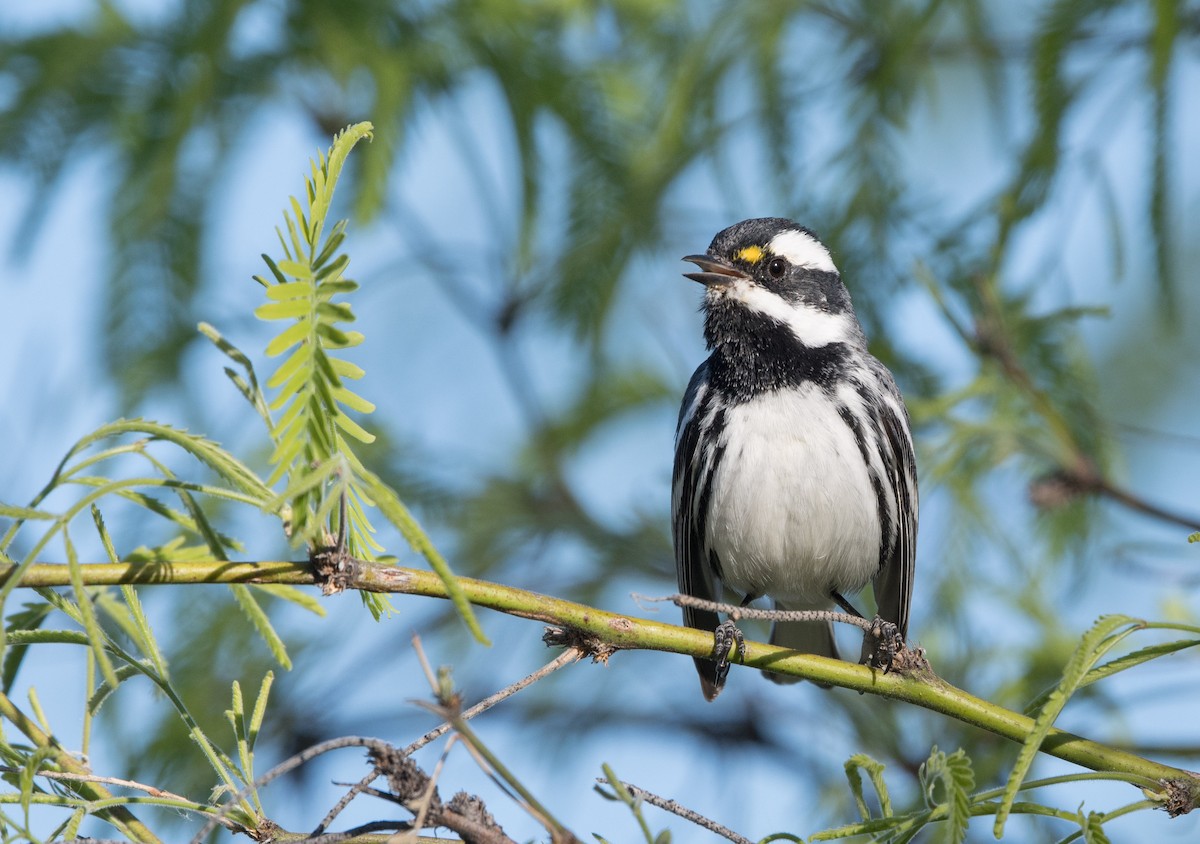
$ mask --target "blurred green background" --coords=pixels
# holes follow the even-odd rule
[[[1198,473],[1200,162],[1200,5],[1169,0],[1109,2],[678,2],[674,0],[61,2],[0,6],[0,156],[3,330],[0,334],[0,499],[20,504],[38,490],[73,440],[117,415],[145,415],[212,436],[260,468],[268,455],[260,425],[221,373],[224,359],[194,331],[202,319],[260,357],[271,328],[253,320],[261,252],[277,253],[274,230],[312,155],[349,122],[372,120],[376,138],[356,150],[341,191],[364,346],[356,352],[380,441],[362,454],[411,504],[457,571],[627,613],[657,612],[629,597],[675,591],[668,521],[673,425],[684,384],[703,354],[696,289],[678,257],[703,250],[716,231],[747,216],[791,216],[831,246],[877,355],[893,368],[908,399],[918,442],[923,504],[912,634],[946,680],[1015,709],[1056,680],[1078,637],[1102,612],[1198,621]],[[632,841],[629,815],[589,791],[600,765],[754,837],[785,829],[803,835],[855,818],[841,769],[855,751],[883,760],[899,805],[918,799],[914,774],[932,747],[968,750],[980,785],[1001,785],[1017,747],[924,712],[809,685],[781,688],[736,668],[719,702],[703,704],[688,659],[642,652],[558,673],[478,721],[481,733],[575,832]],[[548,661],[537,625],[487,614],[491,650],[474,645],[443,605],[396,598],[396,615],[374,624],[353,599],[338,598],[324,620],[278,606],[296,668],[278,680],[260,758],[270,763],[316,740],[352,732],[406,744],[432,722],[407,700],[428,694],[407,641],[414,630],[474,700]],[[1200,767],[1200,664],[1191,652],[1088,690],[1066,710],[1061,726],[1190,768]],[[233,678],[254,689],[271,659],[222,590],[173,589],[144,594],[191,710],[218,730]],[[93,768],[201,797],[212,784],[167,710],[126,687],[107,707]],[[310,766],[265,791],[268,814],[293,829],[311,828],[362,769],[348,757]],[[28,672],[67,735],[80,704],[70,653]],[[536,836],[536,828],[464,762],[450,764],[442,788],[477,790],[512,835]],[[1141,813],[1111,828],[1118,840],[1194,841],[1196,820]],[[291,554],[271,522],[231,514],[224,527],[247,541],[247,560]],[[160,529],[118,509],[106,514],[120,551],[165,540]],[[1057,803],[1103,810],[1134,799],[1126,786],[1064,789]],[[1072,830],[1018,818],[1012,840],[1057,840]],[[686,842],[702,834],[663,813],[650,816]],[[417,564],[394,535],[381,537],[404,564]]]

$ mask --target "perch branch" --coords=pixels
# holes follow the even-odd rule
[[[942,680],[929,670],[883,673],[861,665],[748,641],[743,664],[918,705],[1019,743],[1035,728],[1033,719],[977,697]],[[619,614],[513,587],[465,577],[458,582],[468,600],[475,605],[565,628],[608,650],[651,649],[702,658],[710,657],[713,645],[711,633]],[[316,584],[307,563],[285,561],[238,563],[214,561],[146,564],[94,564],[81,567],[85,585],[172,583],[267,583]],[[1162,784],[1158,799],[1174,814],[1182,814],[1200,805],[1200,776],[1056,728],[1049,731],[1039,750],[1087,769],[1131,774]],[[447,588],[435,572],[352,561],[341,576],[347,589],[448,599]],[[66,565],[40,563],[26,568],[19,586],[69,586]],[[14,568],[0,568],[0,585]]]

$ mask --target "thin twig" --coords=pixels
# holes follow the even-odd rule
[[[390,831],[401,832],[412,831],[412,825],[403,821],[372,821],[344,831],[317,835],[311,835],[292,843],[295,844],[341,844],[354,838],[374,832]],[[424,837],[408,839],[412,841],[424,841],[431,840]]]
[[[425,791],[418,800],[418,809],[414,812],[413,829],[418,832],[424,827],[432,805],[437,795],[437,783],[443,770],[448,755],[454,745],[457,736],[452,736],[447,742],[431,774]]]
[[[194,801],[172,792],[139,782],[114,777],[58,771],[43,770],[34,772],[34,776],[61,781],[97,783],[124,787],[144,792],[152,797],[178,801],[188,805],[177,807],[183,810],[190,810],[202,814],[207,814],[202,807]],[[244,831],[243,825],[226,818],[221,818],[221,824],[235,832]],[[23,774],[25,770],[8,766],[0,766],[0,773],[13,774]]]
[[[179,795],[148,785],[129,780],[112,777],[44,770],[34,772],[33,776],[64,781],[81,782],[90,782],[127,787],[144,792],[154,797],[163,797],[171,799],[176,799],[190,803],[194,802]],[[7,766],[0,766],[0,773],[15,774],[21,774],[25,773],[24,769]]]
[[[575,648],[570,648],[539,669],[479,702],[462,713],[463,720],[468,720],[485,711],[537,681],[565,666],[579,660],[583,655],[581,651]],[[403,755],[410,755],[447,732],[452,728],[449,722],[444,723],[426,733],[403,750]]]
[[[578,839],[561,824],[483,743],[468,726],[459,708],[461,696],[450,690],[448,682],[443,682],[445,676],[435,676],[422,647],[419,637],[413,636],[414,649],[437,701],[437,706],[430,704],[426,706],[448,720],[476,763],[492,782],[546,828],[554,842],[574,842]]]
[[[1191,447],[1200,447],[1200,437],[1192,435],[1160,430],[1128,423],[1114,422],[1114,427],[1126,432],[1143,438],[1167,441]]]
[[[455,728],[472,758],[480,769],[498,789],[512,800],[550,833],[552,842],[579,842],[575,835],[564,827],[502,763],[460,719],[456,719]]]
[[[875,628],[872,620],[842,612],[819,610],[791,610],[763,609],[706,600],[683,594],[655,597],[632,593],[635,600],[650,602],[671,602],[680,607],[689,607],[701,610],[727,614],[734,621],[742,619],[764,620],[778,622],[825,621],[850,624],[868,632]]]
[[[620,780],[621,785],[630,792],[635,798],[674,814],[690,822],[738,844],[754,844],[753,841],[698,813],[681,805],[676,801],[664,798],[630,783]],[[598,778],[596,782],[602,785],[609,785],[608,779]]]
[[[559,669],[580,659],[583,654],[578,649],[572,648],[565,651],[553,660],[537,670],[486,698],[463,712],[463,720],[471,719],[532,684]],[[344,795],[312,832],[312,836],[321,835],[344,809],[381,774],[377,771],[372,771],[350,787],[349,791]],[[445,722],[426,733],[401,751],[402,755],[409,756],[446,733],[452,728],[449,722]]]
[[[489,815],[482,819],[474,816],[470,811],[470,798],[465,807],[469,810],[465,812],[454,809],[457,798],[467,796],[461,792],[443,807],[438,815],[436,825],[450,830],[459,836],[458,840],[475,844],[518,844],[514,840],[505,834]]]
[[[377,778],[382,774],[375,768],[356,783],[355,782],[309,835],[313,837],[322,836],[329,826],[344,809]]]
[[[1167,510],[1115,485],[1105,478],[1098,478],[1095,484],[1095,491],[1133,510],[1162,521],[1175,524],[1191,531],[1200,530],[1200,518],[1190,515]]]
[[[981,355],[995,361],[1009,380],[1024,393],[1061,442],[1070,451],[1070,459],[1061,461],[1061,475],[1080,491],[1101,495],[1145,515],[1192,530],[1200,530],[1200,518],[1164,509],[1116,485],[1098,468],[1094,459],[1085,451],[1073,429],[1046,391],[1039,387],[1001,328],[1003,321],[998,314],[998,305],[988,289],[977,279],[977,287],[982,307],[987,310],[978,318],[974,336],[963,334],[966,342]]]
[[[222,822],[230,811],[236,808],[237,801],[257,788],[327,752],[348,747],[365,747],[382,751],[391,748],[388,743],[380,739],[356,736],[346,736],[318,743],[286,759],[238,791],[209,821],[191,840],[190,844],[200,844],[218,823]]]

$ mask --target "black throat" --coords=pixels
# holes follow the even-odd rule
[[[838,342],[815,347],[806,345],[785,324],[774,318],[737,306],[713,305],[706,310],[705,338],[712,352],[708,362],[709,383],[731,401],[742,403],[768,392],[810,384],[829,390],[846,373],[851,349],[846,343]]]

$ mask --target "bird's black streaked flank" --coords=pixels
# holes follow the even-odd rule
[[[678,420],[673,478],[672,520],[679,587],[684,594],[720,601],[722,585],[751,600],[769,595],[780,609],[826,609],[872,583],[880,617],[906,636],[913,579],[918,508],[916,473],[906,408],[889,370],[870,354],[848,293],[827,249],[806,229],[784,218],[745,220],[717,234],[705,254],[685,257],[701,269],[686,276],[704,285],[704,335],[711,354],[696,370],[687,388]],[[770,641],[800,651],[837,657],[831,624],[823,622],[777,623]],[[725,667],[715,660],[695,660],[705,698],[711,700],[721,691]],[[716,632],[720,621],[716,613],[684,608],[686,625]]]

